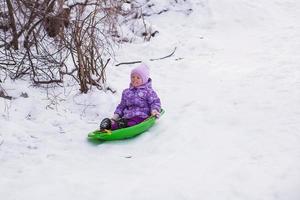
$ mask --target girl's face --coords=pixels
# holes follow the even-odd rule
[[[142,85],[142,78],[137,74],[132,74],[131,77],[131,83],[133,87],[137,87],[141,85]]]

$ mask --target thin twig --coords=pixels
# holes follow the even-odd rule
[[[159,58],[154,59],[150,59],[150,61],[161,60],[172,56],[175,52],[177,48],[178,47],[175,47],[172,53],[166,56]]]
[[[116,64],[115,66],[123,65],[128,64],[134,64],[143,62],[141,61],[133,61],[131,62],[124,62]]]
[[[116,93],[116,90],[113,89],[109,87],[105,88],[109,91],[111,91],[113,94]]]
[[[0,97],[4,98],[5,99],[11,100],[12,98],[13,97],[9,96],[8,95],[2,86],[0,84]]]

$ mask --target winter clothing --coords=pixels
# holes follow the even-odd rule
[[[114,130],[131,126],[141,123],[143,121],[151,115],[157,116],[158,118],[161,110],[161,103],[159,98],[155,92],[152,87],[152,81],[149,77],[149,70],[146,64],[142,64],[131,71],[131,75],[135,74],[139,76],[142,80],[141,84],[135,84],[132,79],[129,87],[123,91],[121,101],[117,107],[112,118],[113,119],[104,118],[100,125],[100,130],[110,129]],[[110,123],[106,120],[109,119]]]
[[[117,120],[112,120],[112,125],[111,129],[114,130],[118,129],[125,128],[129,125],[126,124],[128,124],[128,120],[124,118],[121,118]]]
[[[142,79],[142,84],[144,84],[148,82],[149,76],[149,69],[147,65],[145,64],[141,64],[141,65],[135,68],[131,71],[131,75],[134,74],[135,74],[139,75]]]
[[[118,119],[120,120],[114,121],[114,119],[111,127],[112,130],[114,130],[127,127],[133,126],[140,123],[146,119],[139,117],[135,117],[128,119],[122,118]]]
[[[122,94],[122,98],[120,103],[117,107],[114,113],[114,114],[118,114],[121,118],[124,118],[129,119],[137,116],[145,119],[148,118],[153,110],[160,112],[161,108],[161,103],[159,98],[154,90],[153,91],[152,84],[152,80],[149,78],[148,82],[138,87],[133,87],[132,85],[127,89],[124,90]]]
[[[112,124],[110,119],[109,118],[105,118],[101,121],[100,126],[100,131],[104,131],[106,128],[108,130],[112,128]]]
[[[115,121],[119,119],[120,118],[118,114],[114,114],[112,118],[112,120],[116,120]]]

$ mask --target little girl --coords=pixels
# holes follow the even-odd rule
[[[122,91],[122,98],[120,103],[115,110],[114,115],[112,119],[107,118],[103,119],[100,125],[100,131],[110,130],[114,130],[118,129],[132,126],[140,123],[150,116],[154,116],[158,118],[160,115],[161,107],[161,103],[159,98],[155,92],[152,87],[152,81],[149,77],[149,70],[147,65],[143,64],[135,68],[131,72],[131,78],[130,87]]]

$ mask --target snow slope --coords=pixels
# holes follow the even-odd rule
[[[146,18],[160,33],[149,42],[125,45],[116,52],[117,62],[136,60],[144,60],[150,65],[153,85],[161,98],[166,113],[150,131],[131,140],[100,143],[91,143],[86,140],[87,133],[95,129],[102,118],[111,115],[120,99],[121,92],[128,84],[130,71],[134,66],[111,67],[108,76],[109,84],[119,91],[115,94],[94,90],[85,95],[79,95],[76,86],[68,85],[65,90],[58,88],[45,90],[32,87],[23,81],[12,82],[8,81],[2,84],[10,94],[17,98],[12,101],[0,99],[0,173],[0,197],[6,200],[71,199],[75,200],[114,199],[138,200],[143,199],[198,199],[215,200],[219,199],[242,200],[300,200],[300,56],[300,2],[295,0],[268,0],[264,1],[228,0],[180,1],[167,12]],[[174,56],[162,60],[150,61],[150,59],[162,57],[169,54],[177,46]],[[22,91],[28,93],[28,98],[19,97]]]

